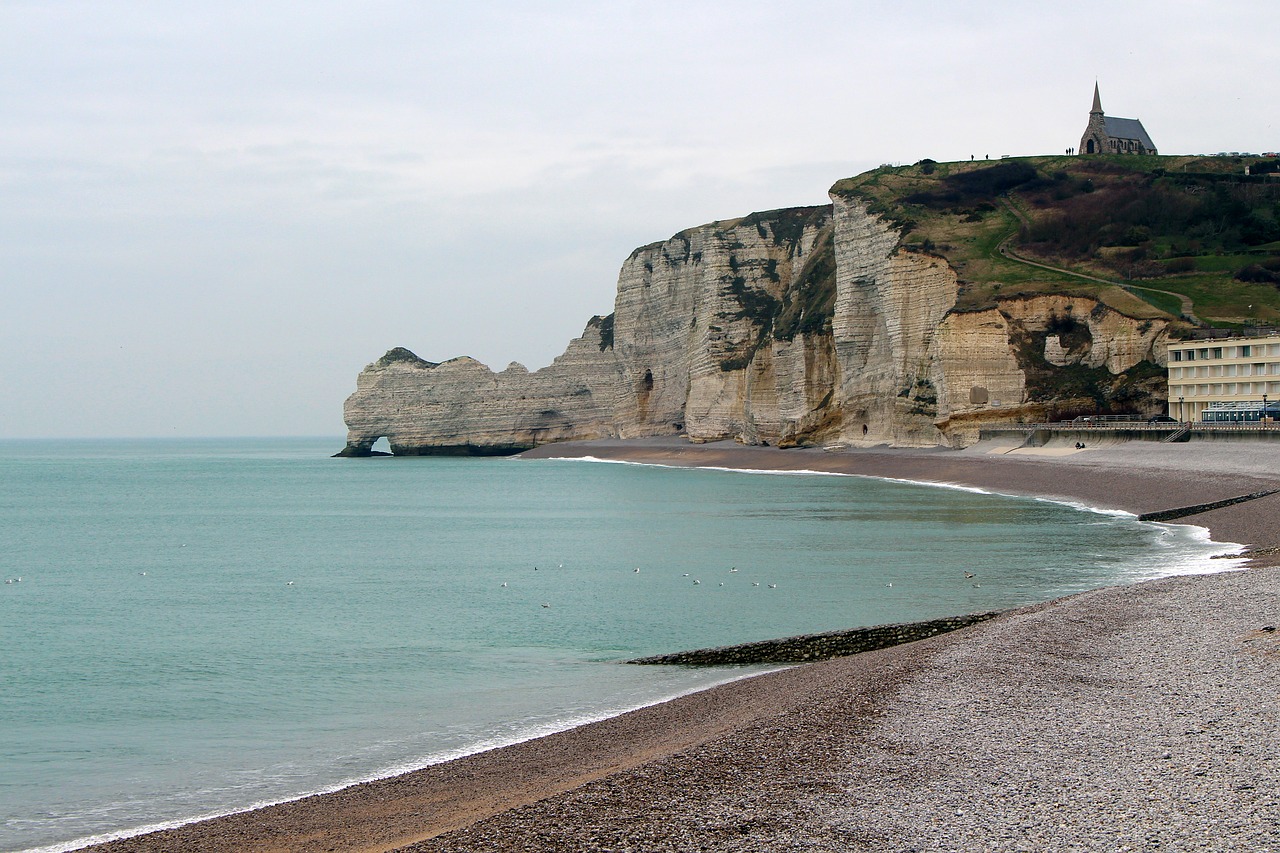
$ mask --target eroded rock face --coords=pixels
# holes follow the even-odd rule
[[[1045,360],[1057,366],[1078,364],[1094,368],[1104,367],[1112,374],[1123,373],[1145,360],[1164,366],[1166,362],[1167,340],[1167,323],[1135,319],[1119,313],[1089,298],[1054,295],[1047,295],[1000,302],[1001,312],[1030,332],[1046,333]]]
[[[615,437],[614,408],[621,379],[611,351],[602,338],[603,319],[594,317],[580,338],[574,340],[563,354],[547,367],[532,373],[516,362],[498,374],[468,356],[438,364],[424,361],[403,348],[393,349],[359,375],[356,390],[346,401],[343,413],[349,430],[345,455],[368,455],[376,439],[386,436],[395,455],[452,454],[488,455],[512,453],[550,442]]]
[[[684,231],[669,240],[636,250],[623,266],[618,283],[614,348],[624,376],[624,391],[618,411],[618,432],[624,437],[685,432],[696,442],[736,437],[749,443],[776,441],[814,408],[814,386],[829,369],[821,355],[823,345],[810,340],[814,335],[800,331],[788,340],[778,337],[791,331],[774,328],[789,295],[817,247],[829,246],[830,215],[827,207],[777,211]]]
[[[632,252],[620,271],[614,315],[594,319],[552,365],[532,373],[516,363],[499,373],[467,357],[434,364],[397,348],[364,369],[343,411],[349,430],[345,455],[367,455],[376,439],[386,435],[395,454],[510,453],[553,441],[684,434],[696,442],[724,439],[782,445],[827,442],[916,446],[971,443],[983,425],[1043,417],[1046,378],[1056,370],[1092,369],[1097,375],[1117,375],[1144,362],[1164,364],[1166,322],[1134,320],[1086,297],[1046,296],[1003,300],[987,311],[956,312],[957,276],[943,257],[904,249],[899,231],[854,200],[833,194],[833,205],[772,211],[694,228]]]
[[[863,203],[836,196],[834,202],[837,298],[832,332],[840,373],[839,396],[844,413],[841,436],[847,442],[891,443],[897,445],[937,445],[942,437],[934,424],[938,415],[936,366],[931,358],[939,325],[954,305],[957,297],[957,276],[944,259],[932,255],[905,251],[900,245],[900,233],[878,217],[869,214]]]
[[[940,324],[935,338],[936,348],[932,359],[939,396],[938,406],[942,416],[957,421],[981,422],[1005,412],[1017,415],[1027,396],[1025,378],[1011,344],[1009,320],[999,309],[978,312],[950,313]],[[966,430],[976,439],[977,425]],[[962,439],[956,443],[970,443]]]
[[[395,453],[510,453],[552,441],[686,434],[696,442],[732,438],[750,443],[794,441],[822,423],[835,371],[823,287],[832,286],[830,207],[823,206],[770,212],[703,226],[636,250],[621,267],[614,315],[596,319],[554,364],[532,374],[516,364],[499,374],[466,357],[439,364],[427,363],[405,350],[394,350],[364,369],[344,410],[349,432],[345,455],[366,455],[378,437],[387,436]],[[815,254],[828,260],[815,268]]]

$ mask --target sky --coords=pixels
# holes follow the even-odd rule
[[[515,360],[534,370],[549,363],[594,315],[611,312],[619,267],[632,249],[703,223],[781,207],[823,204],[834,181],[888,163],[1059,153],[1079,143],[1097,80],[1107,114],[1140,118],[1163,154],[1280,150],[1275,88],[1280,19],[1271,0],[1083,2],[731,2],[483,2],[241,2],[0,0],[0,438],[343,435],[342,404],[362,367],[398,345],[434,362],[468,354],[499,370]]]

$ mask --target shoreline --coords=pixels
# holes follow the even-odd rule
[[[1219,446],[1135,442],[1068,455],[1019,456],[941,449],[913,449],[878,447],[829,451],[816,448],[775,449],[720,442],[697,445],[671,438],[627,440],[614,439],[546,445],[519,455],[525,459],[581,459],[745,471],[844,474],[915,484],[973,489],[1006,496],[1044,499],[1096,510],[1118,510],[1136,515],[1224,500],[1280,485],[1280,453],[1267,444]],[[1260,549],[1280,545],[1280,531],[1271,521],[1280,505],[1276,495],[1258,501],[1192,514],[1175,522],[1208,528],[1214,541]],[[1255,565],[1274,563],[1264,555]]]
[[[719,785],[673,784],[663,801],[692,809],[710,791],[721,800],[742,793],[727,782],[758,761],[743,750],[744,737],[761,725],[803,730],[813,742],[873,734],[884,707],[891,707],[901,684],[919,684],[935,661],[1002,632],[1008,622],[1044,619],[1058,609],[1079,609],[1083,602],[1124,596],[1126,590],[1223,577],[1203,574],[1106,589],[1019,609],[1000,619],[929,640],[736,681],[555,734],[323,794],[83,848],[110,852],[179,849],[274,850],[304,849],[379,850],[544,849],[571,838],[585,850],[624,829],[654,849],[677,849],[701,834],[680,821],[676,836],[668,818],[627,800],[626,791],[682,757],[711,750],[715,760],[700,759],[697,773],[684,766],[679,779],[706,776],[704,766],[718,768]],[[689,444],[672,438],[549,445],[522,455],[531,458],[598,458],[641,463],[748,470],[806,470],[971,487],[998,493],[1057,499],[1139,513],[1235,497],[1280,480],[1266,471],[1271,461],[1238,447],[1205,462],[1192,478],[1176,452],[1188,445],[1149,449],[1104,448],[1066,458],[1013,459],[954,451],[869,449],[834,452]],[[1274,523],[1280,495],[1212,511],[1177,522],[1206,527],[1214,538],[1266,549],[1280,540]],[[797,794],[784,773],[755,767],[759,783]],[[812,731],[805,727],[812,707],[839,707],[836,718]],[[755,819],[741,825],[744,847],[727,844],[716,849],[751,849],[759,841]],[[585,797],[592,805],[591,814],[568,816],[564,810]],[[803,835],[806,849],[826,849],[812,827]],[[601,806],[601,788],[625,802]],[[1259,567],[1280,563],[1274,555],[1253,562]],[[562,828],[550,837],[541,820]]]

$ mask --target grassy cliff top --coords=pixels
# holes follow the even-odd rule
[[[961,281],[960,310],[991,307],[997,298],[1054,293],[1092,296],[1134,317],[1184,316],[1202,324],[1227,327],[1280,323],[1280,162],[1276,158],[1096,155],[1039,157],[942,163],[925,160],[910,166],[884,167],[834,184],[831,195],[858,201],[904,230],[904,248],[943,256],[956,270]]]

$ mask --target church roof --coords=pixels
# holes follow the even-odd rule
[[[1154,150],[1156,147],[1138,119],[1133,119],[1104,116],[1106,135],[1114,139],[1131,139],[1139,141],[1145,148]]]

